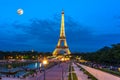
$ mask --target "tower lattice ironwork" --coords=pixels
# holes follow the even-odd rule
[[[62,11],[61,25],[60,31],[60,35],[57,46],[56,47],[53,53],[53,56],[57,56],[60,52],[61,51],[65,52],[63,53],[66,54],[71,54],[71,53],[67,44],[66,38],[65,35],[65,29],[64,24],[65,26],[64,21],[64,11]]]

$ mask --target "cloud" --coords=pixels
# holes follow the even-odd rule
[[[18,51],[23,50],[31,50],[32,46],[28,44],[23,43],[19,43],[12,41],[4,40],[0,40],[0,50],[10,51],[14,51],[18,50],[16,51],[20,50]]]
[[[53,51],[55,47],[57,44],[59,38],[60,28],[60,23],[61,23],[58,17],[56,17],[52,20],[46,19],[47,20],[36,19],[32,19],[27,23],[22,23],[16,22],[12,23],[8,30],[8,27],[4,29],[5,31],[0,33],[4,35],[0,35],[1,37],[0,36],[1,41],[0,42],[4,47],[9,48],[9,47],[14,50],[15,49],[20,49],[20,47],[25,50],[25,49],[29,49],[34,48],[38,50],[45,51]],[[91,29],[86,26],[82,25],[78,22],[76,21],[72,18],[68,16],[65,19],[65,30],[66,34],[67,42],[69,46],[71,51],[94,51],[107,45],[111,45],[111,44],[119,42],[120,38],[119,39],[120,34],[110,34],[104,35],[106,34],[98,35],[93,34],[93,30],[92,32]],[[10,36],[9,33],[8,32],[13,32],[12,33]],[[11,46],[11,47],[9,46],[10,44]],[[1,45],[0,47],[2,47]]]
[[[24,31],[24,33],[28,34],[34,39],[38,41],[36,42],[40,43],[36,45],[40,45],[39,44],[43,46],[43,44],[46,48],[49,45],[51,45],[51,48],[54,49],[57,44],[58,38],[59,40],[60,26],[60,21],[56,21],[58,20],[57,16],[56,19],[52,20],[48,20],[32,19],[30,20],[30,24],[28,26],[22,25],[24,24],[14,23],[13,25],[16,29],[20,29],[20,30]],[[67,17],[65,20],[65,28],[66,36],[68,44],[69,46],[70,44],[70,47],[75,45],[76,47],[74,47],[75,49],[77,46],[78,50],[80,46],[78,46],[82,44],[80,43],[84,44],[81,42],[85,42],[86,45],[86,42],[85,41],[92,38],[92,32],[84,26],[79,23],[75,21],[70,17]],[[23,39],[27,39],[22,36],[23,37],[22,39],[25,40]],[[18,38],[20,40],[19,38],[21,38],[19,35]]]
[[[31,23],[27,26],[21,25],[23,24],[14,23],[13,26],[17,29],[22,29],[20,30],[24,31],[24,33],[31,35],[32,38],[37,39],[41,41],[41,40],[46,43],[50,44],[51,43],[57,42],[57,41],[59,37],[60,29],[60,21],[50,20],[45,20],[35,19],[31,19],[30,22]],[[72,41],[70,42],[71,44],[73,39],[74,40],[73,42],[74,44],[74,41],[79,41],[81,38],[81,40],[86,38],[90,36],[91,36],[91,32],[88,30],[84,28],[85,27],[81,25],[77,22],[73,21],[71,17],[67,17],[69,18],[66,18],[65,25],[66,37],[67,35],[68,41]],[[74,35],[74,39],[73,37]]]

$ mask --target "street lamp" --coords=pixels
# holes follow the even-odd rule
[[[44,69],[44,80],[45,80],[45,70],[46,66],[48,63],[48,62],[45,58],[42,63],[43,63]]]
[[[12,67],[9,63],[8,67],[9,73],[8,71],[9,74],[9,78],[10,76],[11,71]]]
[[[47,60],[43,60],[43,65],[45,65],[49,62]]]
[[[63,65],[62,63],[61,67],[62,71],[62,80],[64,80],[64,75],[63,74],[64,74],[63,70],[64,72]],[[64,58],[62,58],[61,61],[64,62]]]
[[[62,58],[61,61],[64,61],[64,58]]]
[[[61,66],[62,72],[62,80],[64,80],[64,78],[63,73],[64,75],[63,70],[63,66]]]

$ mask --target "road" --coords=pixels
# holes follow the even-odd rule
[[[87,66],[80,64],[79,65],[90,73],[94,76],[99,80],[120,80],[120,77],[115,76],[111,74],[98,70]]]

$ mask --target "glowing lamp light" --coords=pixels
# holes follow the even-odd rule
[[[62,58],[61,61],[64,61],[64,58]]]
[[[16,58],[18,59],[18,55]]]
[[[39,66],[42,67],[42,64],[40,62]]]
[[[45,65],[48,64],[47,60],[43,60],[43,64]]]

